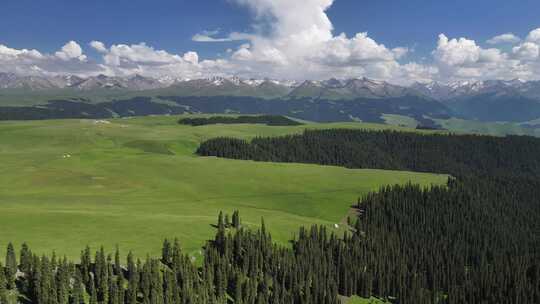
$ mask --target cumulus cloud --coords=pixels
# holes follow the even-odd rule
[[[250,32],[222,34],[219,30],[201,32],[191,38],[198,42],[236,42],[240,45],[232,49],[230,43],[223,58],[211,60],[202,58],[194,51],[177,54],[155,48],[145,43],[108,45],[96,40],[86,44],[100,55],[95,60],[86,56],[82,47],[75,41],[68,42],[56,52],[49,54],[27,49],[15,49],[0,44],[0,71],[10,71],[22,74],[77,74],[82,76],[100,74],[123,76],[137,74],[155,77],[170,76],[189,78],[197,78],[215,75],[235,75],[245,77],[291,79],[313,79],[359,77],[367,77],[405,84],[415,81],[439,80],[444,81],[480,79],[509,79],[513,78],[540,79],[540,29],[533,30],[522,40],[510,33],[494,37],[487,42],[491,46],[486,48],[470,38],[462,37],[450,37],[440,34],[430,58],[418,62],[408,61],[410,49],[403,46],[386,46],[364,31],[351,35],[343,33],[334,33],[334,27],[326,12],[333,4],[335,0],[230,0],[235,3],[250,10],[253,18]],[[497,48],[501,44],[511,44],[513,48]]]
[[[253,26],[255,32],[245,36],[250,42],[250,47],[240,46],[231,56],[231,60],[241,62],[245,68],[246,64],[254,71],[262,71],[266,76],[278,78],[316,78],[362,76],[378,78],[387,77],[398,71],[400,67],[398,60],[404,58],[409,50],[404,47],[396,47],[391,49],[373,39],[365,32],[361,32],[349,37],[344,33],[335,35],[333,25],[326,12],[333,4],[335,0],[311,0],[299,1],[277,0],[234,0],[240,5],[248,8],[253,12],[255,22]]]
[[[508,79],[522,78],[528,80],[535,80],[540,79],[540,28],[530,32],[525,40],[512,48],[509,52],[496,48],[484,48],[479,45],[473,40],[465,38],[455,38],[451,39],[443,34],[440,35],[436,50],[433,51],[434,63],[439,68],[439,73],[436,77],[442,81],[463,80]]]
[[[74,41],[70,41],[64,45],[61,49],[51,54],[42,53],[37,50],[21,49],[15,49],[4,45],[0,45],[0,72],[10,72],[25,75],[44,75],[71,74],[88,75],[104,69],[97,63],[89,60],[78,43]]]
[[[106,53],[108,50],[102,42],[98,41],[93,41],[88,44],[93,48],[93,49],[100,53]]]
[[[83,54],[82,49],[78,43],[74,41],[70,41],[61,48],[61,50],[55,53],[56,57],[60,58],[61,60],[68,61],[72,59],[77,59],[81,61],[85,61],[87,59],[86,55]]]
[[[488,40],[487,39],[487,43],[492,45],[503,44],[515,44],[521,41],[521,38],[518,37],[512,33],[505,33],[507,34],[502,34],[494,37]]]
[[[112,72],[116,75],[124,75],[139,74],[156,77],[167,75],[181,77],[199,77],[203,76],[204,67],[200,65],[198,53],[192,51],[181,54],[173,54],[163,50],[158,50],[143,43],[129,45],[123,44],[112,45],[108,48],[103,45],[95,44],[94,48],[99,49],[103,57],[104,65]]]
[[[540,44],[540,28],[539,28],[530,32],[527,37],[526,40],[528,42],[539,44]]]
[[[535,60],[539,58],[540,50],[540,46],[537,44],[530,42],[526,42],[512,49],[513,52],[516,57],[523,60]]]

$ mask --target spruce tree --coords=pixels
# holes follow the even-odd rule
[[[70,300],[70,304],[84,304],[84,295],[82,277],[80,270],[77,269],[75,272],[72,290]]]
[[[32,253],[27,244],[23,243],[21,247],[20,256],[20,269],[23,273],[27,274],[29,273],[31,269],[32,259]]]
[[[163,243],[162,250],[162,256],[161,260],[165,265],[170,266],[171,262],[172,254],[172,249],[171,244],[168,239],[165,239]]]
[[[85,246],[87,247],[82,252],[81,250],[80,266],[81,274],[83,283],[86,287],[88,289],[90,288],[90,284],[91,276],[90,278],[91,264],[91,255],[89,246]]]
[[[233,213],[232,218],[232,224],[234,228],[238,229],[240,228],[240,224],[239,211],[235,210]]]
[[[1,262],[0,263],[0,303],[7,303],[7,292],[6,288],[7,286],[7,282],[4,268]]]
[[[12,243],[9,243],[7,247],[6,256],[6,275],[7,285],[9,289],[14,289],[15,287],[15,278],[17,271],[17,263],[15,251]]]
[[[98,300],[97,291],[95,287],[94,281],[92,280],[91,279],[90,286],[89,290],[90,296],[89,304],[98,304]]]
[[[125,295],[124,280],[122,276],[118,276],[116,281],[117,289],[117,303],[122,304],[126,303],[125,302]]]
[[[227,228],[231,226],[230,217],[229,219],[229,214],[225,214],[225,227],[227,227]]]
[[[114,274],[118,276],[123,276],[120,260],[120,254],[119,247],[120,246],[116,245],[115,253],[115,257],[114,270],[115,268]]]

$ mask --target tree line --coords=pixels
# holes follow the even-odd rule
[[[361,168],[416,171],[449,174],[456,176],[485,175],[497,175],[501,176],[514,175],[534,177],[540,177],[540,139],[526,136],[517,136],[497,137],[473,135],[424,134],[393,131],[377,131],[338,129],[327,130],[307,130],[302,134],[274,137],[259,137],[250,141],[232,138],[216,138],[203,142],[196,152],[202,156],[212,156],[260,161],[309,163],[341,166],[349,168]]]
[[[179,124],[195,126],[199,126],[217,124],[265,124],[271,126],[295,126],[302,125],[302,123],[291,119],[285,116],[279,115],[261,115],[257,116],[240,116],[236,117],[228,116],[215,116],[204,118],[205,117],[195,118],[183,118],[178,121]]]

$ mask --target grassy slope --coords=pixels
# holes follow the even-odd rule
[[[229,211],[239,209],[245,225],[257,226],[262,215],[278,243],[285,243],[301,225],[339,223],[357,197],[384,184],[412,181],[426,185],[445,182],[446,176],[437,175],[371,170],[348,170],[343,168],[296,164],[277,164],[198,157],[192,154],[200,141],[217,136],[230,136],[248,138],[259,135],[279,135],[302,131],[304,127],[315,128],[345,127],[382,128],[378,125],[351,123],[301,126],[297,127],[271,127],[260,125],[241,125],[192,127],[175,124],[178,117],[149,117],[143,118],[112,120],[109,125],[88,120],[9,122],[0,123],[0,221],[0,245],[15,240],[17,248],[25,240],[37,252],[49,252],[53,250],[77,259],[80,249],[88,244],[94,247],[103,243],[109,250],[117,243],[125,250],[133,249],[137,255],[156,254],[164,237],[179,237],[185,249],[196,256],[201,245],[215,233],[210,225],[214,223],[219,210]]]
[[[406,116],[401,115],[387,114],[383,114],[382,117],[384,120],[386,124],[391,125],[398,126],[402,126],[411,128],[415,128],[417,127],[419,123],[414,118]]]
[[[452,118],[447,120],[436,120],[442,127],[452,131],[452,132],[465,133],[471,133],[484,134],[496,136],[513,135],[519,135],[540,136],[540,128],[530,128],[522,126],[518,123],[492,122],[481,122],[477,121]]]

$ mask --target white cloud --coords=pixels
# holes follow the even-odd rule
[[[89,45],[98,52],[101,53],[106,53],[108,50],[104,44],[105,43],[103,43],[99,41],[91,41]]]
[[[518,46],[514,47],[511,53],[504,52],[498,49],[494,48],[485,49],[479,46],[475,41],[466,38],[450,39],[443,34],[440,34],[437,48],[433,53],[434,60],[439,70],[438,79],[443,81],[464,80],[507,79],[519,78],[530,79],[536,79],[540,78],[540,71],[536,65],[527,61],[535,59],[534,46],[525,43]]]
[[[36,50],[20,49],[15,49],[4,45],[0,45],[0,72],[11,72],[23,75],[36,75],[43,74],[47,75],[66,74],[88,75],[103,70],[103,67],[97,63],[89,60],[83,53],[82,49],[78,43],[74,41],[70,41],[63,46],[60,50],[51,54],[42,53]]]
[[[11,48],[8,47],[4,45],[0,45],[0,58],[5,59],[25,59],[23,58],[32,59],[39,59],[43,57],[43,56],[39,51],[35,50],[29,50],[25,49],[19,50]]]
[[[535,60],[539,58],[540,52],[540,46],[534,43],[530,42],[526,42],[522,44],[513,48],[513,52],[516,56],[518,58],[524,60]]]
[[[183,59],[187,62],[189,62],[195,65],[198,64],[199,60],[199,57],[197,53],[192,51],[184,54]]]
[[[488,40],[487,39],[487,43],[492,45],[501,44],[515,44],[521,41],[521,39],[512,33],[505,33],[507,34],[502,34],[494,37]]]
[[[73,59],[77,59],[81,61],[84,61],[88,58],[83,54],[82,49],[79,44],[74,41],[69,42],[63,46],[61,50],[56,52],[55,55],[59,58],[65,61],[68,61]]]
[[[445,34],[440,34],[437,49],[433,53],[435,60],[442,64],[450,66],[458,66],[476,63],[479,59],[481,50],[475,41],[464,38],[456,39],[449,39]]]
[[[540,44],[540,28],[534,30],[529,33],[526,39],[527,42],[531,42],[533,43]]]
[[[365,32],[358,33],[349,38],[345,34],[333,35],[334,28],[326,12],[333,4],[335,0],[308,0],[300,1],[278,0],[235,0],[235,2],[250,9],[254,14],[255,22],[252,27],[256,30],[254,34],[244,34],[250,42],[250,47],[239,47],[231,56],[231,60],[240,64],[249,71],[257,71],[267,77],[282,78],[308,79],[338,77],[385,77],[391,75],[398,70],[400,65],[397,61],[402,58],[408,53],[408,49],[404,47],[398,47],[391,49],[377,42]]]

